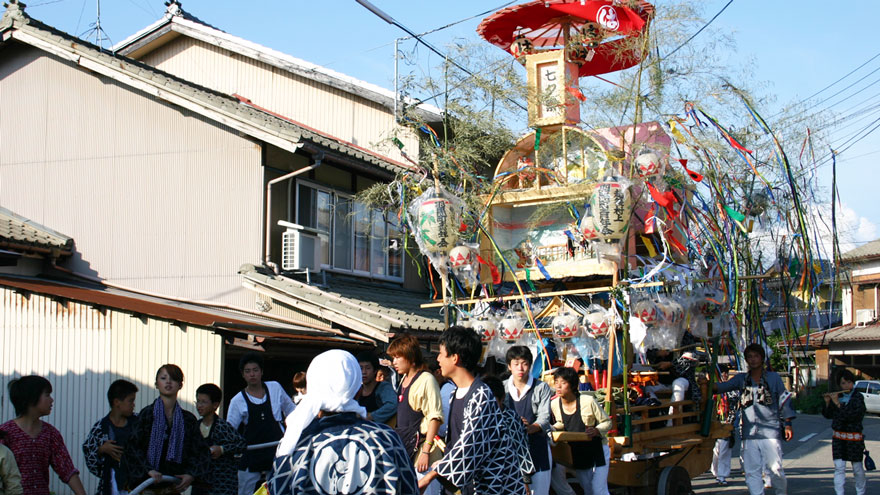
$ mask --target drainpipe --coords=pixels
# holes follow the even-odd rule
[[[301,169],[291,172],[268,182],[266,186],[266,205],[265,209],[266,213],[264,264],[272,269],[277,275],[279,272],[278,266],[270,260],[270,247],[272,222],[271,207],[271,196],[272,186],[276,184],[290,179],[303,173],[313,170],[321,165],[324,158],[324,152],[318,151],[314,156],[314,160],[313,164]]]

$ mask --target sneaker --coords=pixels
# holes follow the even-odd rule
[[[725,478],[716,478],[716,481],[719,485],[726,486],[728,483]]]

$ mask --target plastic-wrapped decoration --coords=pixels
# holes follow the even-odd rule
[[[459,245],[452,248],[449,252],[448,260],[449,266],[457,279],[468,288],[474,287],[480,283],[480,267],[473,247],[465,245]]]
[[[635,158],[635,163],[639,176],[647,178],[648,177],[653,177],[662,174],[665,168],[662,160],[659,154],[650,150],[644,150]]]
[[[561,313],[554,317],[552,321],[552,327],[555,336],[561,339],[569,339],[578,335],[581,329],[579,316],[569,312]]]
[[[631,182],[624,178],[615,176],[610,176],[597,183],[591,198],[591,209],[594,226],[599,237],[606,242],[618,242],[625,237],[629,227],[633,204],[630,190]]]
[[[517,341],[522,335],[525,328],[526,320],[520,312],[512,310],[509,310],[505,317],[500,320],[498,327],[500,338],[506,341]]]
[[[584,316],[584,325],[588,334],[589,335],[594,338],[605,336],[608,332],[611,326],[609,311],[603,307],[597,304],[592,304],[587,308],[587,312]]]
[[[496,321],[491,318],[482,317],[472,320],[471,327],[480,337],[483,343],[489,342],[495,338],[496,332]]]
[[[441,188],[437,191],[433,187],[429,188],[412,203],[409,209],[409,224],[415,235],[415,239],[421,252],[429,257],[436,256],[446,257],[448,252],[457,243],[459,230],[461,223],[463,204],[461,200]]]
[[[658,317],[658,308],[656,303],[648,297],[647,296],[637,299],[632,306],[632,311],[649,330],[657,326],[659,322]]]

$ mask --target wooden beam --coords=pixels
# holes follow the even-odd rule
[[[526,298],[543,298],[557,296],[576,295],[607,292],[613,289],[612,285],[602,287],[547,292],[543,293],[526,294]],[[480,302],[502,302],[522,299],[521,295],[513,295],[511,296],[475,298],[456,301],[459,304],[474,304]],[[635,284],[628,286],[632,288],[643,288],[660,286],[664,285],[664,282],[648,282],[650,283]],[[420,305],[421,308],[432,308],[445,306],[443,302],[437,303],[428,303]]]

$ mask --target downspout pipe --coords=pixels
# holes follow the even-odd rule
[[[314,162],[310,165],[301,169],[294,171],[269,181],[266,186],[266,202],[265,206],[266,216],[265,235],[264,258],[264,265],[271,268],[275,274],[279,273],[278,265],[270,260],[270,253],[271,231],[272,224],[271,205],[272,186],[290,179],[299,175],[315,169],[321,165],[325,156],[323,151],[317,151],[313,156]]]

